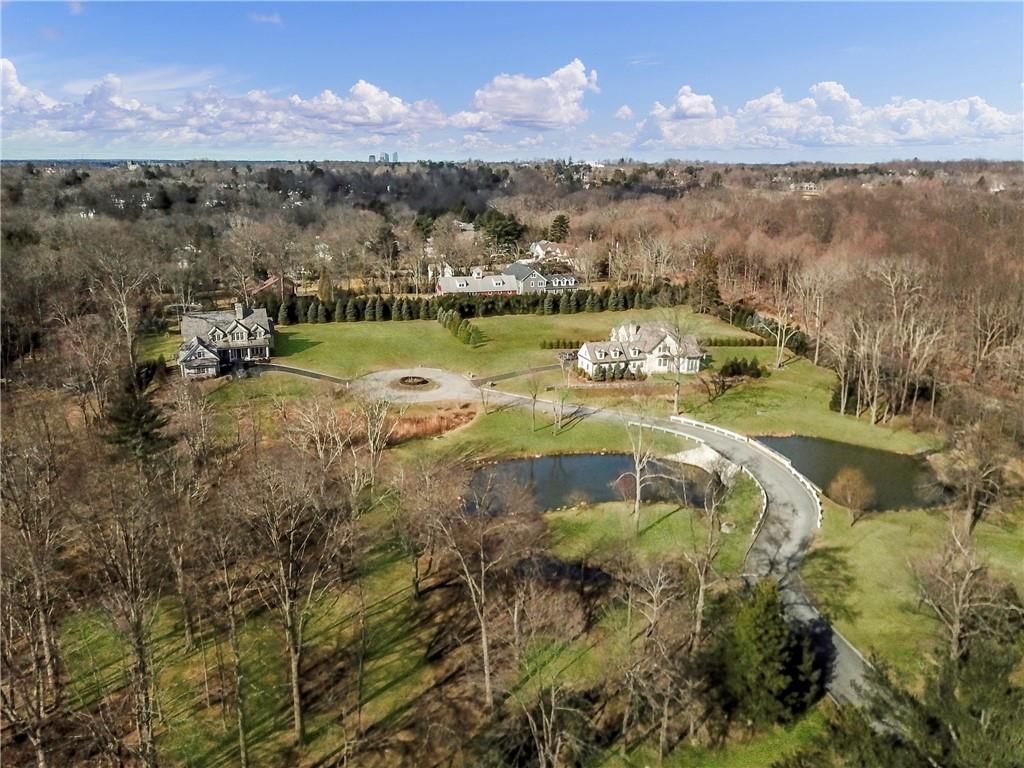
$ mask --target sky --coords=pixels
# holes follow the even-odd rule
[[[0,155],[5,159],[81,158],[230,159],[365,159],[369,154],[398,153],[400,160],[435,159],[637,158],[756,162],[807,160],[870,162],[894,159],[1022,158],[1024,120],[1024,3],[354,3],[221,3],[7,2],[0,5]]]

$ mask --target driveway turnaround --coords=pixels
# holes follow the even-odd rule
[[[416,368],[394,369],[372,373],[352,381],[350,386],[354,390],[404,403],[467,401],[474,401],[480,398],[479,390],[464,377],[442,369],[418,367]],[[403,384],[402,379],[410,380],[417,379],[427,380],[425,384]]]

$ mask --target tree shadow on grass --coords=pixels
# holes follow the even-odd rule
[[[273,358],[288,357],[295,354],[303,352],[311,348],[322,344],[323,342],[310,339],[301,335],[301,331],[285,331],[278,329],[276,332],[275,346],[273,350]]]
[[[805,557],[800,571],[801,579],[813,595],[814,601],[821,611],[832,620],[851,621],[858,619],[859,613],[850,603],[855,586],[855,577],[849,564],[846,547],[826,546],[813,549]]]

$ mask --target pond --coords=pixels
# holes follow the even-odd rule
[[[632,457],[626,454],[576,454],[507,460],[482,467],[474,474],[473,484],[480,488],[490,477],[502,481],[510,481],[529,489],[537,509],[548,510],[583,503],[596,503],[632,499],[634,485],[631,477],[622,478],[622,474],[634,471]],[[668,476],[644,488],[644,501],[675,501],[685,499],[690,505],[702,505],[708,475],[697,467],[668,463],[652,462],[648,468],[649,473]]]
[[[757,439],[790,459],[794,467],[825,491],[840,470],[847,466],[859,469],[875,491],[875,502],[872,508],[879,510],[933,506],[943,501],[943,493],[928,462],[923,457],[902,454],[823,439],[803,436],[781,437],[764,436]]]

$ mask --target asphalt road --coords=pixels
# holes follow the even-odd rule
[[[766,492],[767,506],[762,524],[747,554],[744,575],[751,583],[767,577],[778,579],[789,619],[828,627],[819,639],[832,659],[832,672],[826,688],[838,703],[861,705],[869,665],[861,653],[839,633],[822,622],[822,617],[800,586],[799,569],[812,541],[819,522],[819,507],[816,492],[786,461],[755,440],[733,433],[725,433],[708,424],[684,423],[666,419],[653,419],[648,422],[651,427],[703,442],[730,461],[747,469]],[[262,364],[257,368],[290,373],[345,384],[408,403],[471,398],[478,396],[478,386],[485,391],[488,405],[525,406],[531,398],[501,391],[444,370],[423,368],[380,371],[351,382],[316,372],[273,364]],[[632,418],[627,412],[567,404],[565,414],[568,419],[591,418],[622,422]],[[435,383],[430,389],[417,391],[396,387],[394,382],[403,375],[421,375]],[[539,398],[536,406],[543,411],[553,412],[555,403]],[[478,381],[493,381],[516,376],[517,372],[505,376],[484,378]]]
[[[839,633],[823,622],[823,618],[804,592],[799,581],[799,569],[818,528],[819,504],[814,488],[783,459],[775,455],[764,445],[744,436],[724,434],[710,425],[686,424],[666,419],[648,420],[651,427],[703,442],[734,463],[746,468],[763,488],[767,498],[767,509],[760,529],[748,552],[745,563],[745,577],[752,583],[764,578],[777,578],[788,616],[793,621],[820,625],[826,629],[818,641],[829,645],[824,649],[831,657],[831,674],[827,686],[828,693],[841,704],[861,704],[869,665],[863,655]],[[567,405],[566,415],[571,418],[612,419],[621,422],[632,418],[628,413],[615,410]],[[492,390],[487,400],[492,404],[529,405],[528,397]],[[551,412],[555,403],[538,399],[538,407]]]

